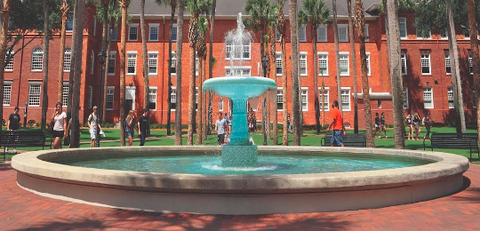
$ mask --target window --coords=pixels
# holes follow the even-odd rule
[[[470,34],[469,30],[464,30],[464,35],[466,40],[467,38],[467,40],[470,39]]]
[[[14,57],[14,53],[12,51],[8,51],[9,54],[6,54],[5,56],[5,60],[7,60],[9,56],[10,58],[9,62],[5,65],[5,66],[4,70],[7,71],[13,71]]]
[[[422,74],[426,75],[430,75],[431,73],[430,58],[430,54],[428,53],[422,53],[421,56],[421,66]]]
[[[326,24],[322,24],[324,25],[319,25],[317,35],[317,40],[320,42],[326,42],[327,40],[327,28]]]
[[[327,87],[326,86],[323,92],[323,97],[324,97],[323,99],[324,111],[329,111],[329,88]],[[319,91],[319,100],[321,103],[322,97],[322,89],[320,86]],[[320,106],[321,108],[321,105]]]
[[[469,71],[470,75],[473,75],[473,62],[472,53],[469,53],[469,59],[468,57],[469,67]]]
[[[199,64],[198,55],[199,54],[195,53],[195,75],[198,76],[198,71],[199,65],[198,67]]]
[[[475,90],[472,90],[472,95],[473,101],[472,99],[473,107],[473,108],[477,108],[477,101],[476,94]]]
[[[453,88],[451,87],[447,87],[448,104],[449,109],[453,109],[454,107],[454,95]]]
[[[10,82],[4,81],[3,89],[3,105],[6,106],[10,106],[11,102],[11,97],[12,83]]]
[[[114,106],[114,98],[115,86],[109,86],[107,87],[106,96],[106,110],[113,110]]]
[[[399,18],[399,22],[400,38],[402,39],[406,39],[407,37],[407,27],[406,18],[402,17]]]
[[[282,76],[282,56],[280,52],[277,52],[276,55],[275,65],[276,67],[276,75],[278,76]]]
[[[328,53],[318,53],[318,58],[319,76],[328,76]]]
[[[64,71],[68,72],[70,71],[71,63],[72,56],[71,49],[70,47],[66,47],[64,53]]]
[[[402,75],[407,75],[407,70],[406,55],[407,54],[403,53],[401,55],[401,67]]]
[[[90,67],[90,74],[92,75],[94,74],[94,70],[95,62],[94,63],[95,59],[95,54],[93,50],[91,51],[90,62],[91,60]]]
[[[341,91],[341,101],[342,111],[350,111],[350,88],[342,88]]]
[[[283,88],[277,88],[277,109],[278,111],[282,111],[283,109]]]
[[[32,57],[31,70],[34,71],[42,71],[43,67],[43,49],[39,47],[34,48],[34,49],[32,53]]]
[[[370,76],[371,76],[370,60],[370,53],[366,53],[366,59],[367,71],[367,75]]]
[[[88,86],[88,102],[87,106],[90,110],[93,106],[93,88],[92,86]]]
[[[379,109],[382,108],[382,100],[378,99],[377,102],[377,106]]]
[[[340,76],[349,76],[349,57],[348,52],[340,52],[339,57],[340,55]]]
[[[219,104],[218,108],[220,108],[217,110],[222,111],[223,111],[223,107],[224,107],[223,103],[223,99],[221,98],[220,97],[219,102],[218,106]]]
[[[197,112],[198,108],[198,89],[196,86],[195,91],[195,109]]]
[[[446,52],[445,55],[445,66],[446,74],[451,74],[451,62],[450,57],[448,52]]]
[[[138,39],[138,24],[131,24],[129,27],[129,35],[128,40],[131,41],[137,41]]]
[[[417,34],[417,39],[427,39],[431,38],[431,32],[429,29],[427,37],[424,37],[421,30],[419,29],[416,30]]]
[[[338,27],[339,42],[348,42],[348,25],[344,24],[339,24]]]
[[[408,109],[409,107],[409,101],[408,96],[409,96],[408,92],[408,88],[404,88],[404,109]]]
[[[251,44],[250,41],[246,40],[245,40],[243,44],[244,45],[235,44],[235,45],[231,42],[233,41],[226,41],[226,58],[227,60],[232,59],[250,59],[250,48]],[[232,54],[233,52],[233,56]]]
[[[157,102],[157,87],[149,87],[148,97],[149,101],[149,110],[156,110]]]
[[[177,31],[178,33],[177,28],[177,24],[173,24],[171,34],[172,41],[177,41]]]
[[[308,75],[307,68],[307,53],[300,53],[299,58],[299,67],[300,75],[302,76],[306,76]]]
[[[170,71],[172,75],[176,75],[176,52],[174,51],[173,50],[171,54],[172,58],[172,62],[170,66]]]
[[[300,42],[306,42],[306,26],[304,25],[302,25],[298,27],[299,41]]]
[[[441,29],[440,31],[441,39],[448,39],[448,30],[446,29]]]
[[[41,87],[41,83],[39,82],[31,82],[29,85],[29,98],[28,105],[31,106],[40,106]]]
[[[148,55],[149,56],[148,61],[148,74],[151,75],[157,75],[158,57],[158,52],[149,52]]]
[[[302,111],[308,111],[308,88],[306,87],[302,87],[301,90],[301,103]]]
[[[111,34],[111,39],[112,41],[116,41],[117,39],[117,26],[114,26],[112,31]]]
[[[127,52],[127,74],[130,75],[135,75],[136,73],[136,62],[137,56],[136,52]]]
[[[171,106],[171,110],[176,110],[176,87],[173,87],[172,85],[171,92],[171,96],[170,94],[171,98],[170,102]]]
[[[96,36],[96,23],[97,19],[96,21],[96,16],[93,16],[93,36]]]
[[[70,101],[69,100],[69,82],[63,82],[62,95],[62,105],[63,107],[67,107]]]
[[[66,31],[72,31],[73,29],[73,17],[74,13],[73,12],[69,12],[67,17],[66,26]]]
[[[369,40],[369,26],[370,25],[366,24],[364,26],[364,32],[365,42],[368,42]]]
[[[280,38],[281,36],[278,29],[276,27],[275,31],[276,41],[280,41]]]
[[[116,59],[116,52],[114,51],[110,51],[108,62],[108,75],[113,75],[111,76],[115,75]]]
[[[433,89],[431,88],[424,88],[423,90],[424,104],[424,108],[426,109],[430,109],[434,108],[433,99]]]
[[[226,76],[251,76],[251,66],[234,66],[232,71],[228,65],[225,69]]]
[[[158,41],[159,25],[160,24],[149,24],[149,41]]]

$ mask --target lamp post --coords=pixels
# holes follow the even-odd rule
[[[106,54],[103,50],[101,51],[100,51],[98,55],[100,58],[100,73],[99,92],[99,97],[98,104],[97,117],[100,123],[102,116],[103,100],[103,92],[104,72],[104,66],[106,55]],[[100,138],[101,140],[100,133],[100,129],[97,128],[96,133],[95,147],[100,147]]]
[[[267,146],[267,134],[266,134],[268,123],[267,125],[266,116],[266,105],[267,101],[266,98],[264,98],[263,103],[262,118],[263,116],[262,122],[263,120],[263,137],[264,137],[263,141],[263,145]],[[267,55],[263,55],[261,59],[263,72],[263,76],[266,77],[266,70],[269,63],[269,59]]]

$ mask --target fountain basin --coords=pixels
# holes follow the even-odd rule
[[[206,80],[203,84],[203,90],[213,90],[217,94],[221,96],[228,97],[232,99],[244,99],[245,103],[248,98],[257,97],[263,94],[266,90],[275,89],[277,88],[276,82],[272,79],[261,77],[246,77],[233,76],[229,77],[218,77]]]
[[[138,155],[147,155],[154,152],[179,155],[184,154],[204,154],[210,152],[220,152],[220,147],[144,147],[51,150],[26,153],[15,156],[12,160],[12,167],[17,170],[17,182],[19,186],[38,194],[59,199],[103,206],[150,211],[202,213],[207,214],[262,214],[331,211],[372,208],[417,202],[444,196],[458,191],[463,185],[462,173],[468,169],[469,163],[465,157],[443,153],[385,149],[332,148],[324,147],[259,147],[259,152],[280,153],[290,153],[294,156],[297,151],[313,153],[320,155],[325,152],[368,153],[378,155],[389,155],[412,156],[431,160],[437,162],[420,166],[385,170],[314,174],[252,175],[215,175],[159,173],[107,170],[76,167],[53,163],[49,161],[73,158],[86,158],[96,156],[112,157]]]

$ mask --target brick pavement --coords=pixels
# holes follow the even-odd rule
[[[16,172],[7,164],[0,164],[0,230],[147,230],[480,230],[480,165],[472,165],[465,175],[465,189],[460,192],[446,197],[419,203],[375,209],[353,211],[297,214],[281,214],[246,216],[208,215],[157,213],[130,211],[79,204],[42,197],[21,189],[16,184]]]

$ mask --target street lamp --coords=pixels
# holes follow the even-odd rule
[[[100,70],[99,95],[98,106],[97,117],[100,121],[100,123],[102,119],[103,105],[103,92],[104,72],[104,67],[106,55],[106,54],[103,50],[99,52],[98,57],[100,57]],[[100,133],[100,129],[97,128],[96,131],[97,132],[96,136],[95,145],[96,147],[100,147],[100,138],[101,140]]]

